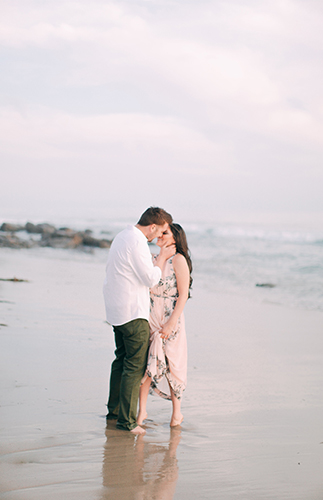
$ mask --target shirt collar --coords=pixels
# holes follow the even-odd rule
[[[139,233],[146,243],[148,240],[141,230],[135,226],[133,225],[128,225],[128,229],[131,230],[135,230],[133,231],[137,233],[137,234]]]

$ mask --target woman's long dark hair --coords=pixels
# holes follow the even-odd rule
[[[193,268],[189,250],[186,236],[185,232],[180,225],[176,223],[172,223],[169,227],[170,227],[172,233],[175,241],[176,252],[184,256],[187,262],[190,274],[190,278],[189,287],[191,290],[193,280],[191,275]],[[188,295],[190,298],[190,290]]]

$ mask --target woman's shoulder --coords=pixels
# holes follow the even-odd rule
[[[180,253],[176,253],[171,259],[172,259],[173,266],[176,267],[183,268],[183,266],[188,268],[186,258],[181,254]]]
[[[183,255],[179,253],[176,253],[170,258],[174,261],[172,262],[177,262],[182,260],[186,260],[184,256]]]

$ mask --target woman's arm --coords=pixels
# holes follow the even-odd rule
[[[173,259],[173,265],[176,278],[178,294],[178,298],[173,312],[167,321],[163,326],[160,332],[162,338],[168,338],[176,328],[178,320],[184,309],[185,304],[188,298],[190,277],[190,272],[186,260],[184,256],[180,254],[176,254]]]

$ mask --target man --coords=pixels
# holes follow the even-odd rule
[[[114,360],[111,367],[110,386],[107,419],[117,419],[117,428],[127,430],[135,434],[142,434],[146,432],[136,422],[140,383],[145,371],[149,342],[149,288],[158,283],[165,261],[175,253],[175,246],[163,247],[153,265],[148,243],[155,238],[160,237],[172,222],[172,216],[159,207],[151,207],[143,213],[136,226],[129,226],[115,237],[110,249],[106,269],[106,276],[104,284],[104,295],[107,321],[113,326],[116,347]]]

